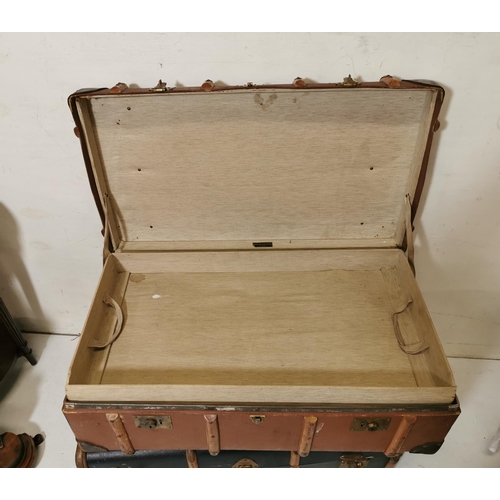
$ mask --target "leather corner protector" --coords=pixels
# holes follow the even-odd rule
[[[294,87],[299,88],[305,88],[307,85],[305,81],[302,78],[298,77],[294,79],[293,83]]]
[[[128,88],[128,85],[124,83],[118,82],[115,86],[111,88],[109,92],[112,94],[120,94]]]
[[[205,91],[209,91],[213,90],[214,86],[215,86],[212,80],[207,79],[201,86],[201,89]]]
[[[396,88],[401,87],[401,82],[395,78],[390,75],[386,75],[379,80],[388,86],[386,87],[392,88]]]

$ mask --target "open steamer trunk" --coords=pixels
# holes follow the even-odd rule
[[[114,253],[108,257],[72,366],[66,393],[71,401],[247,403],[378,403],[382,404],[451,403],[456,385],[403,248],[409,223],[410,204],[415,198],[442,95],[440,87],[415,85],[409,88],[256,88],[215,91],[85,95],[74,99]]]
[[[122,83],[111,89],[84,90],[69,97],[93,192],[105,227],[104,268],[69,374],[63,411],[78,441],[77,464],[83,466],[213,466],[253,467],[286,464],[288,451],[290,466],[338,463],[340,467],[393,466],[404,452],[435,453],[460,412],[453,376],[414,277],[412,223],[423,186],[431,143],[444,93],[439,86],[384,78],[377,83],[307,84],[299,78],[291,85],[216,87],[209,80],[200,87],[171,89],[161,83],[153,89],[129,89]]]

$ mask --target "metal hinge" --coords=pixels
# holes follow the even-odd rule
[[[341,455],[340,460],[339,468],[364,468],[368,466],[369,461],[371,457],[365,457],[360,454],[353,454],[349,455]]]

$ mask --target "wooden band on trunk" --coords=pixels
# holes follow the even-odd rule
[[[317,417],[312,416],[303,417],[304,419],[302,430],[298,448],[298,454],[302,457],[307,457],[311,449],[315,433],[317,422]]]
[[[87,455],[85,451],[82,448],[78,442],[77,445],[75,456],[75,463],[77,468],[88,468],[87,461]]]
[[[121,418],[118,414],[112,413],[114,414],[106,414],[106,417],[110,424],[114,432],[119,446],[122,452],[127,455],[133,455],[135,451]]]
[[[186,450],[186,458],[188,465],[189,468],[199,468],[196,451],[194,450]]]
[[[291,452],[290,461],[290,467],[293,468],[299,468],[300,460],[300,456],[297,451],[293,451]]]
[[[402,418],[400,423],[392,439],[384,453],[389,457],[393,457],[399,454],[403,445],[413,426],[417,419],[417,416],[406,416]]]
[[[205,415],[204,417],[206,421],[206,431],[208,450],[212,456],[216,456],[220,451],[219,428],[217,415]]]

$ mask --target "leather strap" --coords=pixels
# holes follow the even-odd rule
[[[405,344],[403,337],[401,333],[398,320],[399,314],[403,313],[413,302],[412,299],[409,299],[402,309],[394,313],[392,317],[395,334],[400,347],[406,354],[412,355],[417,354],[423,351],[429,347],[428,341],[425,339],[413,344]]]
[[[116,317],[116,321],[112,337],[106,342],[101,342],[95,339],[91,339],[88,345],[89,347],[100,348],[104,348],[110,345],[117,339],[120,334],[122,329],[124,316],[120,306],[113,298],[106,293],[103,299],[103,301],[105,304],[114,308]]]
[[[406,232],[407,254],[407,258],[413,273],[415,276],[414,255],[414,245],[412,225],[411,216],[412,208],[411,203],[410,196],[408,193],[405,198],[405,220]]]

